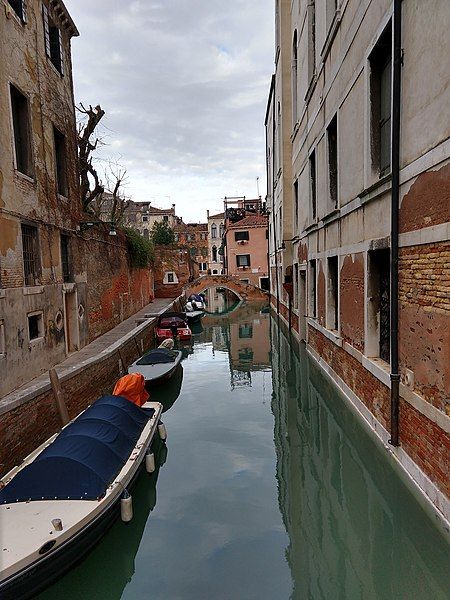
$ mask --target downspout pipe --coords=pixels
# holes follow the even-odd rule
[[[272,142],[273,146],[272,153],[272,223],[274,247],[275,264],[276,286],[277,317],[280,313],[279,283],[278,260],[277,238],[276,231],[276,222],[275,199],[275,179],[276,175],[275,170],[275,150],[276,146],[275,135],[275,86],[274,84],[273,95],[273,100],[272,107],[273,105],[272,118]]]
[[[401,116],[401,81],[402,59],[402,0],[393,0],[393,68],[392,91],[392,122],[391,167],[392,171],[391,216],[391,285],[390,302],[391,324],[390,360],[391,406],[391,436],[389,442],[395,447],[399,446],[399,360],[398,337],[399,303],[398,299],[399,225],[400,179],[400,138]]]

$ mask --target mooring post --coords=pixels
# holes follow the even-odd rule
[[[121,375],[125,374],[126,372],[126,363],[121,349],[119,347],[118,350],[117,349],[119,356],[121,365],[120,374]]]
[[[49,372],[49,376],[51,384],[52,389],[55,396],[57,406],[60,418],[63,426],[65,426],[70,420],[68,411],[61,385],[57,374],[55,369],[53,367]]]

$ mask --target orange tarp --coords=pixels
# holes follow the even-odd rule
[[[125,376],[118,380],[112,394],[123,397],[140,407],[151,397],[145,388],[145,381],[143,375],[138,373],[134,373]]]

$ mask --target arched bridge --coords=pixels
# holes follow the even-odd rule
[[[236,294],[241,300],[268,300],[268,293],[253,285],[244,283],[231,276],[221,275],[206,275],[200,277],[194,281],[185,286],[183,291],[187,297],[191,294],[203,292],[209,288],[221,287],[229,290]]]

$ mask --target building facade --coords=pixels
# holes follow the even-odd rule
[[[197,270],[202,275],[207,273],[208,267],[208,227],[207,223],[185,223],[179,218],[174,228],[175,242],[178,248],[187,249],[191,258],[198,266]]]
[[[225,212],[211,215],[209,210],[207,211],[208,233],[208,270],[209,274],[218,275],[224,274],[223,253],[219,252],[222,245],[222,240],[225,229]]]
[[[63,359],[67,353],[84,345],[87,333],[84,321],[85,279],[81,263],[77,259],[74,238],[80,213],[75,114],[71,67],[71,40],[78,32],[63,3],[34,0],[3,2],[0,14],[0,138],[1,142],[0,167],[0,396]]]
[[[450,76],[441,59],[450,49],[445,27],[450,17],[450,5],[438,0],[405,2],[342,0],[277,0],[275,67],[266,114],[266,143],[272,305],[347,396],[399,462],[439,510],[449,516],[449,481],[450,413],[448,393],[450,376],[449,231],[450,158],[448,107],[450,100]]]

